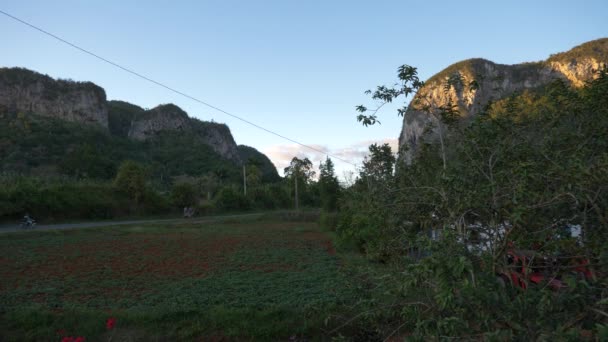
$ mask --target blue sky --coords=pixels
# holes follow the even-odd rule
[[[608,36],[608,1],[401,1],[102,1],[21,1],[0,2],[0,9],[30,22],[109,59],[281,134],[360,162],[361,151],[372,141],[395,141],[401,129],[401,120],[390,107],[382,113],[380,126],[365,128],[356,122],[355,105],[370,103],[363,92],[380,84],[393,83],[398,65],[409,64],[417,67],[423,80],[454,62],[471,57],[482,57],[504,64],[541,60],[586,41]],[[303,155],[304,149],[123,72],[0,15],[0,35],[3,45],[0,66],[21,66],[57,77],[92,81],[104,88],[109,99],[120,99],[148,108],[164,103],[175,103],[196,118],[228,123],[237,143],[252,146],[268,154],[280,169],[293,154]],[[350,165],[336,162],[339,172],[353,169]],[[320,154],[308,153],[313,160],[321,158]]]

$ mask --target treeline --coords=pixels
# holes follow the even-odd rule
[[[608,244],[608,98],[608,71],[604,69],[582,89],[574,89],[559,80],[543,89],[526,91],[492,103],[466,126],[455,120],[458,108],[438,108],[432,128],[441,135],[421,143],[410,166],[396,160],[388,145],[370,147],[370,154],[355,184],[342,194],[337,232],[341,248],[356,248],[374,261],[386,265],[376,273],[362,277],[366,284],[355,284],[360,288],[367,288],[368,300],[359,305],[357,319],[352,323],[373,340],[406,335],[413,340],[471,339],[476,340],[604,340],[608,338]],[[389,102],[420,88],[415,68],[401,68],[399,76],[403,89],[379,88],[373,96]],[[363,113],[359,120],[372,125],[374,117],[366,117]],[[542,276],[536,283],[530,279],[531,273]],[[513,283],[511,276],[522,278]]]
[[[0,175],[0,221],[14,221],[28,213],[39,220],[47,222],[70,219],[109,219],[123,217],[182,214],[184,207],[192,208],[197,215],[254,210],[266,210],[302,208],[325,208],[327,212],[335,211],[339,187],[331,159],[321,164],[321,174],[318,182],[310,160],[294,158],[285,171],[285,177],[275,182],[265,182],[263,173],[254,161],[245,166],[246,191],[242,178],[237,182],[226,180],[212,172],[198,176],[183,175],[170,178],[170,185],[156,183],[150,177],[150,166],[130,160],[122,162],[113,178],[109,180],[81,179],[67,176],[28,176],[6,173]]]

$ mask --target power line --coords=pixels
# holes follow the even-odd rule
[[[135,76],[187,98],[217,111],[246,123],[261,130],[311,150],[330,156],[347,164],[357,167],[357,165],[327,152],[299,142],[261,126],[243,118],[219,108],[188,94],[166,85],[131,69],[124,67],[119,64],[105,58],[60,37],[43,29],[4,11],[0,10],[1,13],[8,17],[29,27],[55,39],[76,49]]]

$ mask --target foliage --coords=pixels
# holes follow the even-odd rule
[[[129,195],[136,205],[138,205],[146,190],[146,186],[147,170],[142,165],[132,161],[125,161],[120,166],[113,183],[117,189]]]
[[[385,229],[393,226],[389,223],[392,219],[390,213],[394,205],[395,192],[393,191],[395,158],[389,145],[385,144],[379,146],[374,144],[369,147],[369,156],[365,158],[362,169],[354,185],[344,191],[343,199],[340,204],[340,209],[339,221],[337,229],[341,237],[341,244],[353,245],[359,250],[365,253],[372,258],[381,260],[385,257],[382,246],[391,239],[392,233]]]
[[[319,225],[324,229],[331,231],[335,231],[338,225],[338,214],[335,212],[331,212],[323,211],[320,213],[319,220]]]
[[[337,231],[341,244],[356,244],[369,258],[387,263],[391,269],[373,285],[389,296],[375,296],[361,311],[390,307],[382,313],[365,317],[384,337],[406,331],[415,340],[442,339],[446,338],[539,340],[556,339],[577,339],[601,333],[606,320],[601,303],[606,301],[606,246],[602,243],[608,236],[608,142],[604,132],[608,132],[608,75],[605,69],[583,89],[572,89],[559,81],[544,88],[517,94],[493,103],[465,127],[452,126],[441,145],[424,143],[412,165],[400,165],[396,174],[378,177],[374,167],[365,168],[354,185],[346,190],[341,203],[340,222]],[[556,260],[554,266],[542,270],[548,278],[558,279],[569,286],[556,292],[545,283],[525,289],[502,289],[496,279],[498,272],[509,268],[506,253],[514,248],[533,251],[539,255]],[[576,281],[572,263],[578,257],[588,260],[598,279]],[[581,237],[571,237],[570,232],[580,228]]]
[[[171,193],[171,197],[173,204],[179,208],[189,207],[196,203],[197,199],[197,193],[196,188],[192,184],[183,182],[185,183],[178,183],[174,184]]]
[[[306,185],[312,182],[316,173],[313,169],[312,162],[307,158],[301,159],[294,157],[291,161],[289,166],[284,169],[285,178],[289,179],[297,178]]]
[[[284,209],[291,208],[292,199],[291,199],[288,187],[281,183],[275,183],[271,184],[263,184],[253,187],[248,187],[247,197],[251,200],[253,208],[258,209]]]
[[[245,174],[247,186],[257,186],[261,184],[261,174],[260,170],[256,164],[249,164],[246,168]]]
[[[362,105],[357,106],[356,110],[360,113],[357,117],[357,121],[361,122],[364,126],[373,125],[380,122],[377,116],[378,111],[387,103],[391,103],[401,97],[405,98],[416,93],[424,84],[424,82],[420,81],[416,68],[408,65],[402,65],[398,70],[398,74],[399,82],[392,87],[382,86],[378,86],[374,92],[368,90],[364,93],[370,94],[373,100],[380,101],[380,105],[373,109],[369,115],[366,115],[368,108]],[[403,117],[408,107],[404,105],[404,107],[398,109],[398,114]]]
[[[35,219],[46,221],[72,219],[105,219],[123,216],[147,214],[161,214],[169,212],[168,200],[162,196],[148,189],[142,194],[140,208],[132,208],[130,195],[122,191],[118,191],[111,183],[107,182],[84,180],[77,181],[69,178],[57,179],[3,175],[0,178],[0,219],[8,219],[14,222],[26,213],[30,213]]]
[[[0,285],[0,339],[4,341],[41,340],[58,340],[57,331],[84,336],[89,340],[108,340],[106,318],[115,317],[114,340],[190,340],[203,337],[224,336],[228,339],[287,340],[292,337],[321,337],[339,322],[333,319],[325,321],[329,315],[357,299],[353,290],[345,287],[345,276],[341,271],[337,257],[328,251],[329,236],[321,232],[316,223],[250,220],[242,222],[211,222],[183,225],[110,227],[91,229],[3,234],[0,238],[0,260],[8,260],[0,268],[3,281]]]
[[[174,105],[163,105],[150,111],[122,101],[108,101],[108,131],[99,126],[76,123],[29,113],[19,113],[11,108],[0,106],[0,173],[51,185],[71,184],[54,198],[35,198],[39,194],[22,182],[12,188],[0,189],[0,198],[10,198],[13,202],[0,215],[2,219],[15,220],[31,207],[36,217],[46,219],[112,217],[137,214],[165,214],[171,205],[177,207],[187,203],[204,207],[203,212],[210,213],[225,210],[270,209],[285,208],[292,203],[289,185],[283,183],[276,170],[268,158],[251,147],[240,146],[237,154],[230,159],[221,157],[208,143],[219,137],[232,139],[228,127],[223,124],[190,119],[188,129],[181,131],[163,131],[143,141],[128,138],[132,122],[153,115],[160,109],[169,114],[186,118],[187,114]],[[66,81],[54,81],[48,77],[22,69],[1,69],[0,80],[10,84],[27,84],[39,81],[47,85],[46,93],[57,96],[70,89],[84,89],[90,85]],[[68,197],[81,198],[94,196],[88,203],[105,214],[94,214],[89,210],[72,210],[67,206],[49,202]],[[242,183],[242,160],[247,167],[249,198],[227,195],[242,192],[238,188]],[[317,205],[319,200],[304,188],[302,201],[309,205]],[[80,191],[82,184],[87,183],[104,185],[86,188],[87,194],[69,194],[65,191]],[[48,202],[46,209],[40,207],[40,202]],[[222,188],[231,188],[222,194],[218,194]],[[110,189],[110,181],[116,186]],[[15,187],[24,187],[13,191]],[[117,196],[120,200],[111,200]]]
[[[586,58],[594,58],[599,61],[604,61],[608,60],[608,38],[604,38],[590,41],[575,47],[568,51],[552,55],[548,61],[568,62],[568,63],[574,60]]]
[[[21,174],[44,175],[53,175],[62,174],[80,178],[101,179],[109,179],[113,177],[118,165],[118,160],[127,159],[125,154],[130,152],[130,143],[123,139],[114,139],[100,128],[89,126],[85,127],[60,120],[4,111],[0,113],[0,119],[3,123],[0,127],[0,171],[5,172],[16,172]]]
[[[108,101],[108,127],[111,134],[117,136],[125,138],[128,137],[132,122],[140,117],[144,114],[145,110],[140,107],[124,101]]]
[[[0,108],[0,152],[0,171],[42,176],[67,175],[77,178],[98,179],[108,180],[113,178],[121,162],[131,160],[144,164],[148,167],[151,182],[170,189],[170,181],[172,177],[182,175],[198,176],[213,172],[225,182],[239,182],[241,167],[233,161],[222,158],[211,147],[204,143],[196,132],[163,132],[146,141],[137,141],[121,136],[124,132],[113,135],[99,127],[83,125],[58,119],[37,116],[33,114],[14,113]],[[113,128],[119,131],[125,127]]]
[[[333,161],[327,157],[325,163],[321,162],[319,167],[320,173],[318,182],[321,204],[321,208],[326,212],[333,212],[337,210],[338,206],[338,201],[341,189],[339,182],[335,173]]]
[[[418,76],[417,68],[407,65],[403,65],[398,68],[398,82],[391,87],[383,86],[378,86],[374,92],[367,90],[365,94],[371,94],[372,99],[380,102],[379,105],[368,114],[368,108],[362,105],[357,106],[356,109],[359,114],[356,119],[365,126],[373,125],[379,122],[378,117],[378,113],[383,106],[394,101],[401,99],[403,103],[402,107],[398,108],[397,112],[399,116],[404,116],[410,106],[412,106],[427,113],[432,120],[431,125],[426,129],[431,129],[436,125],[441,149],[441,153],[444,169],[446,166],[447,153],[444,141],[447,127],[451,126],[457,122],[460,114],[457,102],[450,96],[448,101],[444,104],[438,105],[428,97],[430,95],[420,91],[425,84]],[[444,91],[447,95],[451,89],[462,87],[463,79],[461,74],[456,73],[448,75],[443,87]],[[474,88],[478,88],[479,84],[476,80],[472,80],[468,86]],[[467,67],[471,63],[478,63],[483,60],[471,60],[460,63],[466,63]],[[411,103],[406,102],[409,96],[416,94]],[[456,65],[447,69],[456,68]]]
[[[215,200],[217,207],[222,210],[229,211],[247,210],[251,208],[251,203],[249,199],[245,196],[242,190],[235,186],[227,186],[220,189]]]
[[[295,200],[297,187],[298,201],[299,205],[311,207],[319,207],[319,188],[318,183],[314,180],[316,173],[313,168],[313,164],[308,158],[300,159],[298,157],[294,157],[291,161],[289,166],[284,169],[284,186],[290,189],[291,195],[290,197]]]
[[[254,148],[244,145],[238,145],[239,156],[243,162],[247,165],[254,165],[258,168],[261,173],[261,178],[260,180],[264,183],[272,183],[280,181],[280,177],[275,166],[274,165],[267,156],[261,153]]]

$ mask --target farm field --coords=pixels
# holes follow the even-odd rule
[[[356,293],[349,288],[329,236],[313,222],[297,222],[268,219],[230,222],[134,226],[36,232],[9,233],[0,235],[0,340],[61,340],[62,336],[84,336],[89,341],[200,339],[222,340],[227,339],[278,339],[283,340],[320,337],[331,328],[332,313],[341,311],[345,304],[356,300]],[[106,326],[107,318],[116,318],[116,325],[109,331]]]

